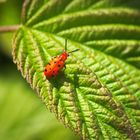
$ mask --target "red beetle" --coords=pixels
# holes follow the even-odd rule
[[[65,62],[67,59],[69,55],[69,53],[72,53],[79,50],[79,49],[74,50],[70,52],[68,52],[66,51],[67,47],[67,40],[65,40],[65,51],[59,56],[57,56],[50,61],[46,66],[44,72],[44,74],[48,79],[58,75],[59,71],[65,66]]]

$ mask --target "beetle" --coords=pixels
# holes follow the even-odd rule
[[[72,51],[68,52],[67,51],[67,41],[65,38],[65,48],[64,52],[60,55],[53,58],[46,66],[44,70],[44,75],[47,76],[45,77],[49,79],[58,75],[61,70],[65,67],[65,63],[70,53],[72,53],[77,51],[80,49],[76,49]]]

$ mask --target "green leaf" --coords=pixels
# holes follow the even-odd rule
[[[30,1],[25,1],[22,17],[23,24],[16,34],[13,40],[13,53],[14,61],[22,73],[23,77],[29,82],[32,88],[36,90],[38,94],[42,99],[50,110],[55,113],[57,118],[62,121],[66,126],[70,128],[78,134],[84,139],[140,139],[140,67],[140,12],[137,5],[132,4],[135,3],[140,4],[140,0],[130,0],[126,1],[122,0],[99,0],[101,1],[93,0],[32,0]],[[49,80],[47,80],[43,73],[44,68],[51,58],[61,54],[61,53],[64,48],[65,37],[68,39],[68,50],[70,51],[79,48],[80,50],[70,55],[66,62],[66,69],[60,72],[58,76]]]

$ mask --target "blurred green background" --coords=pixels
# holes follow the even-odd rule
[[[71,131],[67,129],[56,119],[54,115],[47,110],[45,106],[21,76],[15,65],[12,60],[11,51],[12,47],[11,43],[12,41],[13,33],[0,33],[0,140],[57,140],[78,140],[79,138],[74,135]],[[0,25],[11,25],[20,24],[20,12],[21,14],[22,1],[18,0],[0,0]]]

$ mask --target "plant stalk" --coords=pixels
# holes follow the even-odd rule
[[[13,32],[17,30],[20,26],[21,25],[12,25],[8,26],[0,26],[0,33],[3,32],[1,33],[9,32]]]

